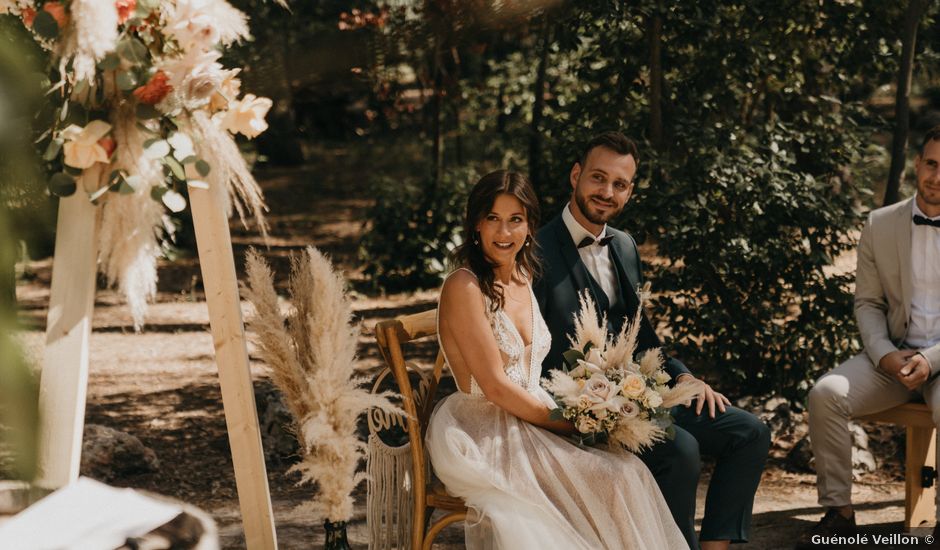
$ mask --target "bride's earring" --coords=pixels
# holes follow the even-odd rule
[[[479,233],[477,232],[475,232],[473,238],[473,244],[475,245],[479,245],[479,239],[478,237]]]
[[[532,241],[531,237],[527,237],[524,245],[525,247],[529,247],[530,246]]]

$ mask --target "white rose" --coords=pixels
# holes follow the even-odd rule
[[[182,161],[187,158],[195,155],[194,145],[191,138],[186,134],[182,132],[175,132],[169,136],[166,141],[173,149],[173,155],[178,161]]]
[[[621,383],[622,393],[626,396],[632,398],[637,398],[641,396],[646,389],[646,384],[642,376],[632,373],[626,376]]]
[[[63,147],[65,164],[78,169],[86,169],[99,162],[108,163],[108,154],[104,147],[97,142],[112,130],[109,124],[101,120],[93,120],[83,128],[76,125],[71,125],[62,131],[62,136],[66,141]]]
[[[663,401],[662,396],[657,392],[653,390],[648,390],[644,397],[648,407],[652,408],[656,408],[662,405]]]
[[[231,103],[228,111],[224,113],[222,120],[222,127],[232,133],[241,133],[250,138],[254,138],[269,127],[264,118],[273,104],[269,98],[259,98],[251,94],[246,94],[242,99]]]
[[[193,46],[210,47],[219,42],[221,35],[209,9],[208,0],[176,0],[175,7],[169,16],[166,26],[166,31],[175,38],[185,49]]]
[[[653,376],[657,384],[664,385],[671,380],[671,376],[664,371],[660,370]]]
[[[597,428],[597,421],[593,418],[587,415],[583,415],[578,418],[575,424],[576,429],[581,433],[593,433]]]

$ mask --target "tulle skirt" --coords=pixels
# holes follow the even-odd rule
[[[427,431],[427,448],[435,472],[450,493],[463,498],[470,509],[465,527],[467,548],[471,550],[584,549],[639,550],[688,549],[687,545],[670,512],[653,477],[644,464],[633,455],[579,447],[568,440],[519,419],[479,396],[472,396],[458,391],[441,402],[434,411]],[[539,387],[534,394],[549,405],[553,400]]]

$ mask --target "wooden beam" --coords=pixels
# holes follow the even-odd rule
[[[77,192],[60,200],[59,205],[51,287],[39,398],[40,419],[40,434],[37,485],[52,489],[66,485],[78,478],[80,463],[88,378],[89,347],[96,281],[97,233],[97,209],[89,200],[80,183]]]
[[[246,542],[249,549],[276,550],[277,546],[273,515],[252,383],[229,226],[219,195],[212,190],[190,186],[189,193],[198,251],[215,350],[224,409]]]
[[[909,530],[934,521],[936,512],[935,503],[937,489],[934,483],[926,488],[921,485],[921,468],[925,467],[936,468],[936,431],[932,426],[928,428],[908,426],[906,432],[905,478],[906,484],[905,513],[905,528]]]

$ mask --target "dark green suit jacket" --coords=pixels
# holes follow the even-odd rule
[[[560,368],[563,362],[562,355],[570,346],[568,336],[573,334],[575,315],[579,309],[579,295],[583,289],[588,289],[599,311],[599,315],[606,314],[608,319],[608,330],[613,335],[618,334],[624,323],[635,315],[639,304],[637,289],[643,282],[636,243],[630,235],[608,226],[606,231],[614,236],[608,246],[618,277],[620,299],[618,307],[611,310],[608,298],[591,275],[581,259],[576,246],[560,214],[538,231],[536,238],[542,260],[542,273],[535,283],[535,294],[543,317],[552,336],[551,350],[543,362],[543,375],[547,375],[550,369]],[[655,332],[652,325],[644,313],[638,338],[637,354],[641,356],[643,351],[661,346],[661,342]],[[666,355],[664,368],[674,381],[681,374],[690,372],[681,361]]]

